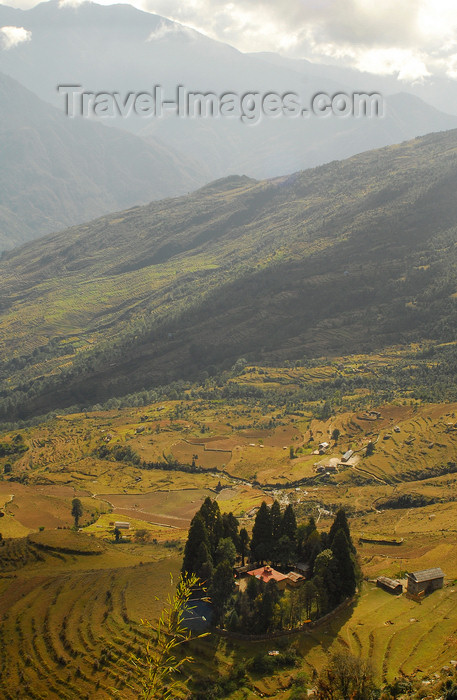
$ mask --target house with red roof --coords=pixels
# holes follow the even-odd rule
[[[299,578],[304,580],[304,577],[299,576],[296,574],[292,578],[290,574],[286,575],[279,572],[268,565],[264,566],[247,572],[249,576],[254,576],[263,583],[267,583],[273,579],[276,583],[279,590],[284,590],[289,585],[296,586]]]

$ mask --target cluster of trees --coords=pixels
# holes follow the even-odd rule
[[[250,549],[251,553],[251,560],[261,563],[267,561],[274,565],[285,568],[298,561],[308,563],[310,575],[313,574],[315,562],[318,555],[327,550],[332,550],[338,530],[342,530],[342,535],[338,535],[336,547],[350,554],[346,555],[354,558],[355,552],[345,511],[341,509],[337,513],[329,533],[318,531],[314,518],[310,517],[307,523],[297,524],[296,518],[293,506],[289,504],[282,514],[278,501],[274,501],[270,508],[263,502],[255,518]]]
[[[207,586],[212,599],[215,621],[220,622],[224,615],[227,603],[233,592],[234,586],[233,567],[239,554],[243,562],[246,555],[249,539],[248,533],[244,528],[239,531],[239,525],[235,516],[231,513],[225,513],[221,514],[218,503],[207,497],[199,510],[192,519],[184,552],[182,571],[183,575],[196,574]]]
[[[306,562],[309,567],[307,578],[298,588],[279,591],[276,583],[272,580],[266,584],[250,576],[245,590],[239,590],[233,600],[225,620],[230,630],[259,634],[296,627],[306,620],[320,617],[336,607],[347,598],[354,595],[360,578],[360,573],[347,519],[344,510],[338,511],[329,532],[318,532],[313,517],[306,523],[297,526],[292,506],[288,506],[282,515],[276,501],[269,509],[264,503],[257,515],[252,535],[251,550],[255,558],[260,554],[262,562],[267,561],[281,569],[286,573],[293,562],[299,560]],[[286,547],[281,554],[281,542]],[[269,542],[271,547],[269,556],[267,546]],[[274,532],[279,540],[274,539]]]
[[[113,459],[119,462],[127,462],[135,465],[139,465],[141,461],[140,456],[128,445],[117,444],[112,447],[105,444],[103,444],[95,449],[94,454],[97,457],[101,459]]]
[[[296,626],[305,619],[318,617],[328,612],[355,593],[360,575],[345,510],[338,511],[329,532],[318,532],[314,518],[298,526],[293,506],[289,505],[282,511],[277,500],[270,507],[263,501],[255,519],[251,541],[245,528],[238,530],[238,522],[232,513],[221,513],[217,502],[207,498],[192,520],[184,553],[182,573],[195,574],[207,584],[214,608],[214,621],[233,630],[258,634]],[[250,576],[244,590],[235,591],[233,568],[238,556],[243,566],[247,555],[260,566],[266,562],[287,572],[296,561],[305,561],[309,567],[308,579],[296,590],[280,591],[274,581],[265,583]]]
[[[9,456],[13,456],[18,457],[29,449],[25,443],[22,434],[18,433],[13,438],[10,442],[0,442],[0,457]]]
[[[0,458],[7,456],[10,458],[3,464],[3,474],[10,474],[13,470],[13,462],[16,460],[29,449],[25,443],[22,435],[19,433],[14,436],[10,442],[0,442]]]
[[[251,548],[251,559],[262,563],[267,560],[274,564],[285,566],[297,560],[297,549],[298,531],[295,513],[292,505],[288,505],[282,514],[279,502],[275,500],[270,508],[263,502],[256,516],[252,533]]]

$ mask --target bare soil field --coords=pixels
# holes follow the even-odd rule
[[[190,521],[195,513],[200,507],[207,496],[215,496],[210,490],[191,489],[183,491],[159,491],[151,493],[137,494],[98,494],[99,499],[107,501],[117,513],[124,513],[137,519],[162,524],[171,525],[182,528],[188,527]]]
[[[182,441],[173,444],[171,449],[173,457],[181,463],[186,464],[191,464],[196,454],[196,464],[207,469],[221,469],[226,467],[230,462],[232,455],[231,451],[225,450],[223,451],[213,446],[214,443],[207,443],[206,445],[190,444],[187,442]]]

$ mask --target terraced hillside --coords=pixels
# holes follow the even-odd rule
[[[348,377],[392,366],[393,354],[370,358],[341,358],[310,367],[246,367],[229,381],[233,392],[252,384],[272,387],[289,402],[281,407],[245,398],[198,397],[198,386],[189,387],[187,399],[162,399],[146,406],[59,416],[45,423],[1,434],[0,529],[4,541],[0,548],[0,657],[2,661],[0,695],[15,698],[13,690],[19,683],[29,698],[112,697],[115,688],[124,698],[138,697],[137,680],[129,658],[146,640],[140,617],[155,619],[170,582],[169,573],[178,571],[189,520],[207,495],[217,498],[222,511],[232,511],[249,531],[261,500],[293,503],[301,522],[313,514],[320,528],[328,531],[335,508],[344,505],[351,517],[351,528],[366,581],[357,603],[315,629],[274,641],[275,648],[294,650],[298,655],[298,665],[273,674],[248,672],[243,689],[227,694],[228,698],[284,697],[298,673],[304,670],[310,677],[324,666],[333,650],[348,650],[370,656],[381,684],[401,674],[412,675],[415,683],[427,682],[457,654],[457,627],[455,619],[457,567],[457,475],[455,469],[455,404],[429,404],[408,399],[351,411],[345,403],[328,417],[315,417],[316,402],[291,403],[287,391],[329,380],[336,372]],[[213,678],[215,663],[222,678],[248,660],[271,649],[272,642],[225,641],[214,635],[194,646],[198,660],[191,673],[194,683]],[[373,579],[382,574],[404,579],[405,572],[441,565],[446,574],[445,587],[419,604],[404,597],[397,599],[376,588]],[[84,510],[81,533],[71,532],[71,500],[80,497]],[[114,544],[114,521],[128,520],[131,526],[120,543]],[[330,444],[323,454],[313,454],[323,441]],[[347,463],[340,459],[349,448],[354,453]],[[365,456],[368,442],[375,443],[373,455]],[[222,466],[218,461],[220,453],[232,455]]]
[[[0,678],[0,694],[6,699],[16,698],[16,687],[28,698],[111,698],[116,688],[124,698],[137,698],[140,686],[130,655],[143,648],[148,638],[147,630],[139,624],[141,618],[157,619],[163,604],[154,597],[159,594],[163,599],[170,588],[170,573],[178,570],[180,561],[175,558],[157,559],[160,555],[158,546],[142,552],[143,562],[130,552],[121,552],[112,545],[100,555],[88,555],[87,550],[78,552],[78,539],[85,536],[72,535],[73,554],[67,552],[69,536],[60,532],[66,539],[61,548],[54,537],[45,551],[30,540],[7,541],[0,551],[2,565],[0,610],[3,620],[0,630],[1,667]]]
[[[76,404],[85,406],[130,392],[230,366],[240,357],[273,360],[362,351],[418,339],[452,341],[455,322],[455,237],[457,214],[454,187],[457,159],[457,132],[453,131],[426,137],[290,176],[261,182],[237,176],[211,184],[192,195],[118,213],[41,240],[4,256],[0,262],[1,408],[3,418],[25,417]]]

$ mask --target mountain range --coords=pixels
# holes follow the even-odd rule
[[[190,378],[226,367],[242,357],[262,362],[375,350],[392,344],[426,340],[447,342],[454,338],[456,317],[457,134],[456,130],[427,136],[284,177],[261,181],[236,176],[217,181],[187,196],[136,207],[46,237],[3,255],[0,266],[1,409],[4,417],[24,417],[77,403],[85,405],[181,378]]]
[[[0,52],[0,70],[5,74],[0,83],[2,91],[0,141],[3,156],[0,250],[62,227],[87,220],[103,213],[163,197],[182,194],[216,178],[238,175],[264,179],[282,175],[425,134],[457,127],[457,115],[448,115],[420,99],[416,87],[359,72],[286,59],[273,54],[246,54],[165,18],[124,5],[101,6],[87,1],[76,6],[51,0],[26,11],[0,5],[0,27],[19,27],[28,32],[19,43],[3,42]],[[382,88],[386,115],[382,118],[264,118],[255,125],[243,123],[237,118],[140,118],[99,118],[101,124],[85,119],[68,119],[63,116],[63,97],[56,89],[59,84],[79,84],[89,91],[117,91],[124,98],[129,92],[150,91],[154,85],[162,85],[166,97],[173,99],[179,84],[194,92],[275,93],[295,92],[305,105],[316,92],[350,94],[355,88],[370,91]],[[420,96],[433,98],[434,92],[423,89]],[[12,82],[9,78],[16,80],[31,92]]]

